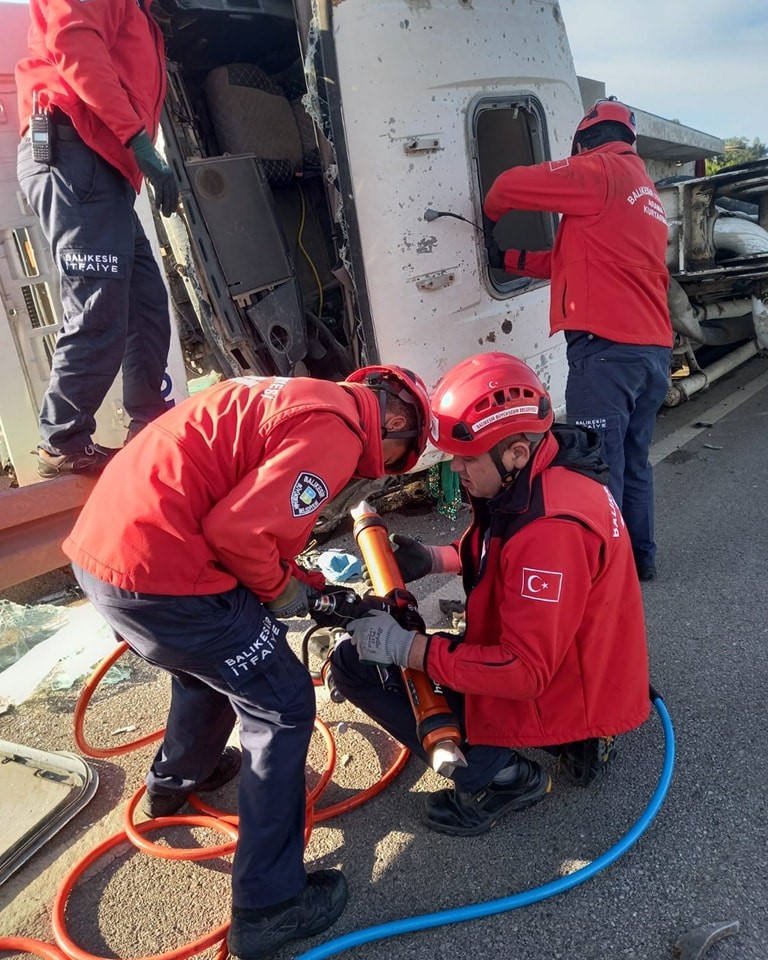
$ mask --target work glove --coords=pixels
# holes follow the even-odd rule
[[[384,666],[394,664],[405,668],[408,663],[408,656],[417,631],[404,628],[388,613],[381,610],[374,610],[346,625],[361,662]]]
[[[265,604],[272,614],[279,619],[302,616],[306,616],[309,612],[309,596],[312,588],[303,581],[295,577],[291,577],[282,592],[275,598]]]
[[[486,243],[486,248],[488,263],[492,269],[505,270],[505,250],[501,248],[493,237],[489,242]]]
[[[483,225],[484,241],[486,249],[488,262],[489,266],[493,269],[505,269],[504,258],[505,251],[500,247],[495,238],[494,233],[496,222],[490,219],[487,215],[483,214]]]
[[[444,572],[455,572],[447,569],[443,554],[445,548],[437,546],[424,544],[418,540],[401,534],[391,534],[389,538],[400,573],[404,583],[409,583],[430,574],[436,574]],[[367,567],[364,567],[362,579],[368,590],[372,589],[372,585]]]
[[[409,583],[435,572],[436,549],[406,535],[396,533],[390,535],[390,541],[393,547],[394,554],[404,582]]]
[[[142,130],[128,142],[128,146],[133,150],[138,167],[149,182],[153,189],[155,204],[165,217],[170,217],[178,206],[179,196],[178,186],[170,168],[154,147],[146,131]]]
[[[435,572],[436,548],[428,546],[413,538],[399,534],[391,534],[389,538],[398,567],[404,583],[408,583]],[[362,581],[369,592],[373,587],[367,566],[363,564]]]

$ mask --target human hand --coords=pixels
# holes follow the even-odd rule
[[[406,535],[395,533],[390,536],[394,554],[404,582],[408,583],[435,572],[435,552],[432,547]]]
[[[179,196],[178,186],[170,168],[154,147],[146,131],[142,130],[129,141],[128,145],[133,151],[139,168],[153,188],[155,204],[165,217],[170,217],[178,206]]]
[[[439,558],[438,553],[439,548],[424,544],[413,538],[399,534],[391,534],[389,538],[398,567],[404,583],[408,583],[421,578],[431,573],[439,572],[438,565]],[[368,591],[372,591],[373,587],[367,566],[363,564],[362,581]]]
[[[505,270],[505,252],[498,244],[494,238],[492,238],[486,242],[486,249],[489,266],[493,269]]]
[[[377,664],[382,666],[396,664],[405,668],[408,663],[408,656],[417,631],[405,629],[388,613],[379,610],[375,610],[347,624],[347,630],[351,636],[351,641],[357,652],[361,662]]]
[[[505,270],[504,258],[505,250],[501,248],[495,238],[494,231],[496,226],[496,222],[490,219],[487,215],[483,214],[483,225],[484,243],[486,248],[488,263],[491,268]]]
[[[274,599],[264,604],[276,618],[287,618],[299,616],[306,616],[309,612],[309,592],[311,588],[303,581],[295,577],[291,577],[282,592]]]

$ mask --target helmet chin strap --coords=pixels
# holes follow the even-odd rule
[[[495,447],[489,451],[492,460],[501,478],[503,488],[507,487],[513,483],[519,472],[516,468],[507,468],[504,464],[501,456]]]

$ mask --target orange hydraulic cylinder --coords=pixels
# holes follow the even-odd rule
[[[423,671],[401,668],[405,686],[417,724],[417,735],[435,770],[448,776],[456,766],[466,766],[466,761],[460,749],[462,737],[458,723],[440,689]],[[397,604],[399,592],[407,593],[388,535],[387,528],[377,511],[363,500],[351,513],[354,520],[353,532],[368,571],[374,593]],[[410,602],[401,596],[401,602]]]

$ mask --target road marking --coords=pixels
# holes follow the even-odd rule
[[[699,411],[694,419],[687,424],[679,428],[659,442],[652,445],[649,458],[651,465],[657,464],[701,434],[704,428],[693,425],[702,421],[713,424],[720,420],[747,401],[757,393],[768,386],[768,370],[757,377],[744,387],[739,388],[726,398],[707,410]]]

